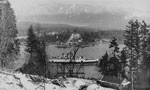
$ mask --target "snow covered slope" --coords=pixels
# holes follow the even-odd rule
[[[96,84],[94,81],[90,80],[75,78],[69,78],[61,77],[57,79],[47,79],[42,77],[31,75],[27,75],[20,73],[10,73],[2,71],[0,71],[0,90],[113,90],[115,89],[105,88],[101,86]]]

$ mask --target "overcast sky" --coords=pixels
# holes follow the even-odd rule
[[[25,17],[36,15],[42,15],[40,14],[47,15],[56,15],[62,13],[68,14],[69,13],[73,13],[84,12],[82,11],[89,13],[101,13],[105,12],[112,13],[116,13],[122,15],[123,13],[123,19],[129,19],[133,17],[137,17],[145,19],[150,18],[150,0],[9,0],[11,3],[12,7],[15,11],[16,15],[18,19],[19,20],[20,20]],[[80,5],[80,7],[77,6]],[[85,7],[82,7],[83,6]],[[85,10],[82,10],[83,9]]]
[[[129,14],[139,16],[150,16],[150,0],[9,0],[12,4],[12,6],[15,10],[17,15],[25,15],[37,13],[41,13],[43,11],[35,11],[34,13],[32,9],[37,9],[43,7],[43,9],[47,9],[47,6],[49,6],[49,8],[53,8],[59,4],[59,3],[66,4],[85,4],[93,6],[101,7],[105,9],[110,9],[110,11],[113,10],[119,11],[120,10],[127,11]],[[95,10],[99,11],[96,9],[102,9],[100,8],[95,8]],[[50,13],[52,12],[48,12],[46,13]]]

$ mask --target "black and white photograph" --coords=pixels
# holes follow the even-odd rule
[[[150,0],[0,0],[0,90],[150,90]]]

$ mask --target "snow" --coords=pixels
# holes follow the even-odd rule
[[[115,90],[110,88],[106,88],[96,85],[98,84],[93,84],[89,86],[88,85],[87,90]]]
[[[103,86],[98,85],[94,82],[91,80],[82,79],[76,78],[69,78],[61,77],[57,79],[47,79],[43,78],[45,79],[45,83],[42,82],[42,81],[38,83],[33,81],[30,77],[38,78],[42,78],[41,77],[32,75],[27,75],[20,73],[12,73],[8,72],[0,71],[0,90],[82,90],[79,88],[83,87],[87,89],[85,90],[115,90],[113,89],[107,88],[101,87]]]

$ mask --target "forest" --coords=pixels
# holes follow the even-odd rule
[[[96,40],[100,40],[104,38],[109,39],[113,38],[113,37],[117,38],[118,42],[121,43],[122,43],[124,39],[123,35],[123,31],[119,30],[101,31],[97,30],[99,31],[91,30],[82,30],[79,28],[75,29],[77,28],[69,30],[63,30],[65,31],[61,30],[63,31],[56,33],[58,34],[51,35],[53,34],[46,34],[49,33],[53,33],[51,32],[43,32],[42,36],[43,35],[44,35],[43,38],[44,38],[49,42],[55,42],[53,43],[60,42],[66,42],[71,35],[72,34],[74,33],[74,30],[76,30],[76,33],[79,33],[81,35],[81,39],[82,38],[84,43],[91,42],[95,42]]]
[[[91,80],[92,84],[95,89],[87,89],[91,85],[85,83],[81,85],[74,85],[77,84],[83,83],[81,77],[75,77],[77,80],[70,82],[76,89],[72,88],[71,90],[95,90],[99,89],[100,87],[106,90],[103,86],[98,83],[106,77],[109,77],[116,81],[115,78],[116,78],[123,82],[124,80],[131,83],[130,85],[126,84],[127,85],[126,90],[150,90],[150,25],[143,21],[134,20],[130,20],[124,30],[103,30],[94,28],[86,27],[78,27],[67,25],[61,25],[61,24],[49,26],[49,23],[47,26],[37,25],[32,25],[26,29],[27,33],[26,32],[27,39],[21,44],[17,38],[18,33],[17,24],[16,26],[17,20],[14,11],[11,7],[11,5],[8,1],[2,2],[6,0],[1,0],[3,5],[1,10],[2,16],[1,14],[0,41],[0,87],[6,88],[10,86],[10,85],[15,86],[19,86],[18,90],[30,90],[35,90],[31,88],[35,85],[41,87],[45,90],[46,84],[51,87],[53,84],[59,88],[59,90],[63,87],[63,90],[70,90],[70,85],[69,89],[67,85],[69,83],[67,79],[71,77],[71,73],[70,76],[65,75],[56,79],[51,78],[51,73],[48,68],[49,58],[47,58],[46,50],[49,43],[66,43],[71,34],[76,33],[80,34],[84,44],[95,42],[104,39],[110,39],[109,45],[108,47],[109,49],[101,58],[97,59],[96,65],[98,73],[102,74],[102,78],[99,80],[93,79]],[[70,63],[76,63],[76,60],[80,61],[79,64],[88,59],[80,58],[85,60],[82,61],[75,58],[75,54],[70,53],[70,58],[65,60],[69,60],[70,69],[72,64],[74,69],[74,64]],[[28,60],[22,58],[18,58],[22,55],[21,50],[24,52],[22,53],[28,55]],[[120,81],[119,84],[115,83],[117,87],[115,90],[122,90],[119,88],[124,86]],[[103,83],[105,87],[109,90],[110,86],[114,86],[110,82],[108,83]],[[76,44],[72,44],[78,47],[74,49],[74,53],[77,53],[78,48],[79,50],[80,42]],[[121,49],[118,45],[122,44],[125,46]],[[21,67],[15,68],[19,65],[21,61]],[[11,86],[12,90],[17,90],[12,87]],[[81,82],[77,82],[81,78]],[[30,89],[23,88],[25,86]],[[53,89],[58,90],[54,86]],[[24,46],[24,49],[19,47]],[[9,89],[1,89],[4,90],[11,90]],[[16,81],[18,83],[12,83]],[[65,84],[63,83],[65,80]],[[50,90],[49,88],[46,90]],[[10,73],[3,73],[8,72]],[[60,66],[61,68],[61,63]]]
[[[105,53],[100,60],[100,62],[99,67],[101,68],[100,70],[105,76],[109,76],[120,77],[120,75],[128,80],[132,82],[132,88],[144,88],[139,86],[142,85],[149,85],[150,83],[150,76],[149,78],[150,72],[150,50],[150,32],[149,25],[144,21],[140,22],[137,20],[130,20],[128,24],[124,33],[124,38],[125,36],[124,43],[125,47],[121,50],[120,49],[118,46],[117,39],[115,38],[112,39],[110,43],[109,48],[112,49],[112,53],[108,52]],[[145,73],[145,76],[142,74]],[[149,86],[144,86],[147,87]]]

